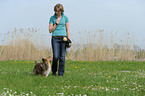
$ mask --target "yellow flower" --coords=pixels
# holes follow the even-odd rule
[[[109,78],[111,77],[110,75]]]

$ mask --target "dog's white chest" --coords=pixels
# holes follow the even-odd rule
[[[46,78],[51,71],[51,66],[50,63],[48,68],[44,73],[46,76]]]

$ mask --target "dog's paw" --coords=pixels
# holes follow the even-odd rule
[[[49,76],[48,75],[47,73],[45,77]]]

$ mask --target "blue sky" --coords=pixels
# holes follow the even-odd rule
[[[73,39],[77,35],[79,31],[80,32],[89,31],[96,31],[100,29],[104,29],[104,32],[108,37],[111,31],[116,32],[117,30],[117,37],[120,37],[120,39],[125,39],[123,38],[128,32],[133,34],[134,36],[134,43],[142,48],[144,48],[143,44],[145,44],[145,37],[144,39],[145,33],[145,0],[0,0],[0,36],[1,39],[3,33],[7,33],[8,31],[12,32],[15,28],[27,28],[31,27],[40,29],[44,34],[48,34],[48,21],[49,19],[54,13],[53,9],[56,4],[59,3],[63,4],[64,8],[64,14],[69,17],[70,27],[70,32]]]

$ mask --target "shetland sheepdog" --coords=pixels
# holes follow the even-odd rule
[[[35,61],[35,66],[33,70],[34,75],[40,75],[38,74],[45,76],[46,78],[49,74],[51,70],[51,67],[50,62],[51,58],[49,57],[50,58],[45,59],[47,58],[42,58],[42,62],[39,62]]]

